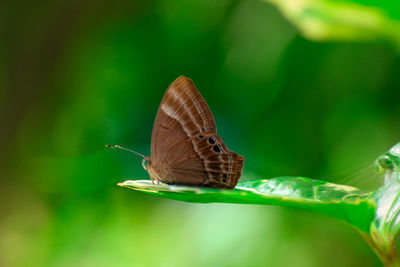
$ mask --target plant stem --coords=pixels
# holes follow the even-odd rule
[[[384,240],[384,239],[379,236],[376,232],[371,232],[371,236],[363,232],[360,232],[363,237],[366,241],[372,248],[380,259],[384,265],[386,267],[400,267],[400,259],[397,252],[394,242],[394,238],[390,237]]]

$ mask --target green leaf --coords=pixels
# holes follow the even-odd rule
[[[240,182],[233,190],[183,186],[161,184],[153,184],[148,180],[124,181],[120,186],[171,199],[190,202],[205,203],[226,203],[249,204],[276,205],[281,205],[301,208],[326,214],[345,221],[356,227],[362,231],[368,232],[375,213],[375,202],[370,198],[371,192],[361,190],[350,186],[338,185],[319,180],[302,177],[290,177],[286,176],[265,180],[259,180]]]
[[[388,40],[394,44],[396,48],[400,50],[400,6],[398,1],[392,0],[385,1],[371,0],[367,1],[353,0],[304,0],[300,1],[282,0],[265,0],[276,5],[288,19],[294,23],[306,37],[315,40],[374,40],[381,39]]]
[[[387,183],[373,194],[372,197],[377,203],[376,215],[372,225],[373,229],[382,234],[380,235],[395,236],[400,229],[400,191],[399,174],[400,173],[396,172],[392,174],[394,179]]]
[[[394,237],[400,231],[400,156],[400,143],[398,143],[387,152],[378,157],[376,161],[379,168],[385,172],[385,184],[375,192],[371,197],[377,204],[376,215],[371,227],[373,231],[379,233],[380,236]]]
[[[326,214],[339,219],[344,220],[359,230],[361,234],[374,250],[386,266],[400,266],[400,261],[393,241],[400,228],[400,142],[379,157],[376,161],[377,170],[386,176],[384,185],[374,192],[365,191],[349,186],[335,184],[303,177],[291,177],[287,176],[264,180],[258,180],[241,182],[232,190],[160,184],[154,184],[148,180],[124,181],[120,186],[166,198],[189,202],[206,203],[227,203],[273,205],[292,206]]]

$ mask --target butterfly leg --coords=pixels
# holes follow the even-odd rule
[[[142,164],[143,168],[147,171],[147,164],[145,164],[149,161],[150,157],[145,157],[144,159],[143,157]]]
[[[151,176],[150,177],[150,178],[152,182],[153,186],[154,185],[156,180],[157,184],[161,183],[160,182],[160,180],[156,175],[155,177]]]

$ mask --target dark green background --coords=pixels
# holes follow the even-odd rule
[[[149,176],[141,167],[141,159],[128,153],[104,149],[105,143],[118,144],[149,155],[152,124],[161,98],[168,85],[181,74],[192,78],[214,113],[220,134],[228,147],[246,158],[243,180],[292,175],[326,179],[336,182],[358,168],[372,163],[376,157],[400,140],[400,81],[399,76],[400,58],[390,44],[380,41],[365,43],[328,42],[318,43],[304,39],[293,25],[271,4],[257,1],[172,1],[72,1],[10,2],[1,4],[0,21],[1,40],[0,49],[0,266],[349,266],[379,266],[379,261],[357,232],[344,223],[321,215],[299,210],[279,207],[211,204],[189,204],[157,198],[117,187],[116,183],[129,179],[143,179]],[[360,179],[369,180],[371,172]]]

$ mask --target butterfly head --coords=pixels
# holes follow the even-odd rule
[[[159,176],[157,172],[151,163],[150,155],[149,157],[144,157],[142,161],[142,165],[144,169],[148,172],[152,181],[155,179],[156,181],[160,181]]]

